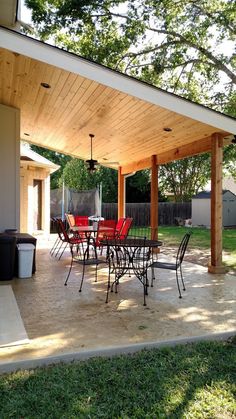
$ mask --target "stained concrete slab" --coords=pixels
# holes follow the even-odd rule
[[[30,342],[28,345],[12,348],[0,348],[0,363],[12,362],[43,357],[61,356],[74,352],[82,352],[140,344],[147,342],[157,342],[229,332],[235,333],[236,327],[235,305],[236,299],[236,277],[232,275],[213,275],[208,273],[206,267],[184,261],[183,268],[186,286],[183,298],[179,300],[175,278],[175,272],[163,271],[157,271],[154,287],[150,288],[146,307],[143,306],[143,295],[142,286],[136,277],[125,276],[122,280],[117,294],[113,293],[109,294],[109,303],[105,304],[107,276],[107,269],[103,265],[99,270],[98,283],[94,282],[93,267],[87,270],[82,293],[78,292],[81,275],[81,266],[74,266],[67,288],[63,285],[69,268],[70,256],[67,250],[60,261],[50,256],[49,251],[52,241],[38,240],[37,253],[37,272],[32,278],[24,279],[15,278],[11,283]]]

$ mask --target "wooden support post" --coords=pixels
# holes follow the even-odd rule
[[[158,237],[158,175],[157,156],[153,155],[151,159],[152,166],[151,167],[151,204],[150,215],[151,225],[152,239],[157,239]]]
[[[119,167],[118,172],[118,219],[125,216],[125,176],[121,174],[123,168]]]
[[[223,145],[221,137],[219,134],[216,133],[212,135],[211,156],[211,259],[208,267],[208,271],[215,274],[219,273],[225,273],[226,271],[225,267],[222,264],[222,164],[223,156],[222,145]]]

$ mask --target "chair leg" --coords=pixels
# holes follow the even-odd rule
[[[82,277],[80,286],[79,291],[80,293],[82,291],[82,287],[85,273],[85,263],[83,263],[83,266]]]
[[[183,298],[182,297],[179,284],[178,274],[178,270],[176,268],[176,277],[177,285],[179,293],[179,298]]]
[[[155,275],[154,266],[151,266],[152,277],[151,282],[151,287],[153,287],[153,283],[156,278],[155,279]]]
[[[58,236],[54,243],[50,251],[50,255],[53,256],[54,251],[55,252],[60,241],[59,237]]]
[[[180,271],[181,279],[183,287],[183,291],[185,291],[186,290],[183,278],[182,269],[181,264],[180,266]]]
[[[95,282],[97,282],[97,276],[98,266],[96,263],[95,277]]]
[[[148,295],[148,285],[147,270],[143,277],[143,282],[144,298],[144,304],[142,305],[146,306],[146,295]]]
[[[66,243],[58,259],[59,260],[60,260],[66,248],[68,243]]]
[[[108,279],[107,286],[106,301],[104,302],[108,303],[108,299],[109,291],[111,286],[110,285],[110,281],[111,267],[110,262],[109,260],[109,264]]]
[[[64,284],[66,287],[67,283],[67,282],[69,278],[72,268],[73,262],[73,251],[72,247],[70,248],[71,254],[71,262],[68,274],[66,280]]]
[[[57,249],[56,253],[54,255],[56,258],[61,249],[63,245],[63,241],[62,240],[60,245],[59,243],[59,247]]]

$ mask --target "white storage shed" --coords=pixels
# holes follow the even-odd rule
[[[210,207],[211,203],[211,191],[203,191],[195,195],[192,199],[192,226],[203,226],[210,227],[211,223],[211,211]],[[228,190],[222,190],[223,212],[223,227],[232,226],[236,226],[236,195]]]

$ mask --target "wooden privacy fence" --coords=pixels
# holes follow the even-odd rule
[[[159,225],[175,225],[178,218],[185,219],[191,218],[191,202],[182,203],[166,202],[160,202],[158,205],[158,221]],[[126,217],[133,217],[133,225],[138,226],[150,226],[150,203],[126,203]],[[106,219],[117,219],[118,210],[116,203],[102,203],[102,216]]]

